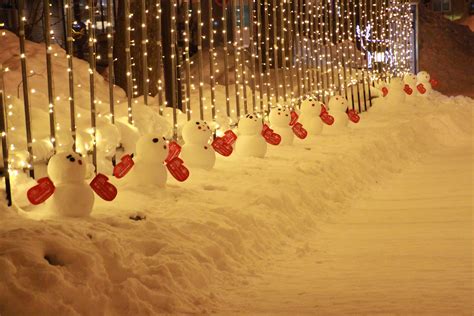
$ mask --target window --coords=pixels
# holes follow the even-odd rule
[[[450,12],[451,10],[451,0],[433,0],[432,4],[432,8],[434,11],[441,12]]]

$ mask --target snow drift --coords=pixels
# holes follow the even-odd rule
[[[0,311],[6,315],[31,314],[68,314],[73,315],[211,312],[223,304],[219,294],[227,285],[238,284],[257,274],[267,266],[266,256],[293,239],[303,240],[306,233],[317,229],[319,219],[328,217],[379,180],[397,171],[435,147],[446,146],[461,140],[472,140],[472,100],[462,97],[450,98],[437,95],[415,107],[388,107],[380,101],[375,104],[374,111],[362,114],[361,123],[338,135],[326,135],[298,142],[292,147],[271,147],[266,159],[232,157],[228,159],[219,159],[213,172],[194,172],[188,182],[181,184],[172,183],[164,190],[153,188],[119,188],[119,198],[111,204],[98,203],[89,219],[69,219],[54,217],[45,210],[25,211],[18,207],[8,209],[3,205],[1,209],[3,217],[0,232]]]

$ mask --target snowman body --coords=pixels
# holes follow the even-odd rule
[[[421,96],[428,96],[433,90],[432,85],[430,82],[430,78],[431,80],[429,73],[425,71],[420,71],[417,75],[417,85],[422,84],[426,91],[424,94],[421,93],[417,91]]]
[[[402,79],[397,77],[393,77],[389,85],[389,92],[387,96],[387,102],[390,104],[396,105],[400,105],[404,103],[406,98],[406,94],[403,89],[404,89],[404,83]]]
[[[93,191],[87,183],[83,182],[84,183],[64,183],[55,185],[55,191],[52,197],[51,204],[52,207],[55,212],[61,215],[71,217],[83,217],[88,216],[92,212],[95,196]]]
[[[235,147],[237,154],[242,156],[263,158],[266,154],[267,150],[267,144],[263,137],[261,133],[263,127],[262,120],[255,114],[249,114],[244,117],[240,119],[238,126],[239,135],[237,139]]]
[[[294,135],[293,131],[290,126],[291,118],[291,111],[287,108],[283,108],[277,107],[279,108],[272,109],[269,116],[270,124],[275,133],[279,134],[281,136],[281,140],[280,145],[292,145],[294,140]]]
[[[189,121],[184,126],[182,132],[182,136],[185,143],[182,147],[181,156],[188,166],[192,168],[199,168],[209,170],[214,167],[216,158],[215,152],[211,145],[209,145],[209,141],[212,135],[211,129],[205,121]]]
[[[298,121],[303,125],[310,135],[320,135],[323,130],[323,123],[320,117],[321,106],[325,106],[321,102],[310,99],[305,101],[301,105],[301,113]]]
[[[86,170],[86,164],[78,153],[71,152],[64,152],[54,155],[50,160],[47,169],[49,178],[54,182],[55,190],[51,200],[51,206],[54,212],[64,216],[79,217],[88,216],[92,211],[95,197],[92,188],[85,182]]]
[[[129,180],[133,185],[151,185],[159,187],[163,187],[166,185],[167,177],[167,171],[163,161],[167,158],[168,146],[165,137],[152,134],[147,134],[140,137],[136,146],[136,157],[134,166],[130,173]]]
[[[338,132],[345,129],[348,125],[349,121],[349,118],[346,112],[348,108],[348,101],[343,97],[339,95],[334,95],[330,100],[328,106],[329,108],[328,113],[334,117],[334,122],[332,125],[328,126],[327,130],[331,133],[332,132]]]

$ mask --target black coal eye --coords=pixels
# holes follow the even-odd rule
[[[69,159],[70,162],[75,162],[75,158],[71,157]]]
[[[154,138],[152,139],[153,143],[156,143],[160,140],[158,138]]]
[[[162,137],[165,142],[166,140],[166,138],[164,137]]]
[[[66,159],[70,159],[72,156],[73,155],[68,155],[66,158]]]
[[[196,125],[200,125],[200,122],[196,122]]]

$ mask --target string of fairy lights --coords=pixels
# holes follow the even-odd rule
[[[113,125],[118,120],[116,106],[126,105],[126,120],[133,126],[133,105],[141,102],[145,105],[156,106],[162,115],[166,106],[172,107],[173,137],[178,138],[178,110],[184,112],[188,121],[196,115],[201,119],[215,121],[222,115],[229,117],[231,122],[252,111],[265,114],[274,106],[298,106],[306,98],[316,98],[326,103],[329,97],[337,93],[345,94],[357,111],[366,110],[370,105],[371,94],[370,87],[379,81],[389,82],[393,76],[400,76],[410,71],[414,49],[411,4],[406,0],[328,0],[316,1],[294,0],[209,0],[205,1],[169,0],[169,13],[162,10],[163,1],[157,0],[139,0],[134,12],[130,12],[130,0],[123,0],[124,61],[116,62],[114,43],[118,9],[113,0],[88,1],[86,7],[86,26],[88,65],[89,70],[90,124],[88,131],[92,138],[91,146],[85,149],[91,156],[93,164],[97,167],[97,118],[104,114],[96,109],[105,101],[97,98],[96,87],[98,83],[97,64],[103,57],[107,66],[109,112],[106,116]],[[82,116],[78,110],[77,89],[87,86],[76,73],[74,27],[79,21],[74,20],[74,9],[71,0],[64,0],[63,16],[68,85],[69,121],[68,126],[62,126],[57,118],[57,107],[61,101],[55,90],[55,65],[57,61],[55,30],[51,21],[51,0],[43,0],[44,15],[43,24],[47,88],[44,92],[48,97],[45,109],[49,116],[49,141],[54,151],[61,145],[57,136],[58,131],[70,130],[75,151],[79,130],[77,121]],[[19,58],[21,73],[21,98],[23,102],[25,146],[8,142],[7,132],[16,130],[8,121],[14,107],[12,99],[16,92],[2,89],[2,103],[5,118],[2,141],[7,145],[7,164],[12,174],[19,167],[35,177],[34,131],[32,127],[31,107],[38,107],[31,97],[37,88],[30,85],[30,78],[35,72],[29,68],[25,27],[28,22],[24,0],[18,0]],[[116,95],[117,65],[125,69],[125,98]],[[98,29],[96,23],[99,3],[107,7],[106,27]],[[100,50],[97,36],[98,31],[106,35],[106,50]],[[165,52],[162,41],[165,35],[170,38],[171,53]],[[170,63],[172,71],[169,80],[165,80],[165,62]],[[178,33],[177,15],[184,16],[183,29]],[[25,148],[28,155],[20,160],[14,153]],[[165,19],[170,19],[171,23],[167,29],[162,27]],[[171,99],[165,96],[165,88],[173,91]],[[140,76],[134,76],[139,61],[141,70]],[[2,68],[2,76],[8,74],[9,68]],[[208,63],[203,60],[205,50],[208,54]],[[149,54],[150,50],[154,52],[152,63]],[[141,26],[136,31],[132,24]],[[106,51],[102,57],[99,51]],[[151,78],[156,86],[151,86]]]

